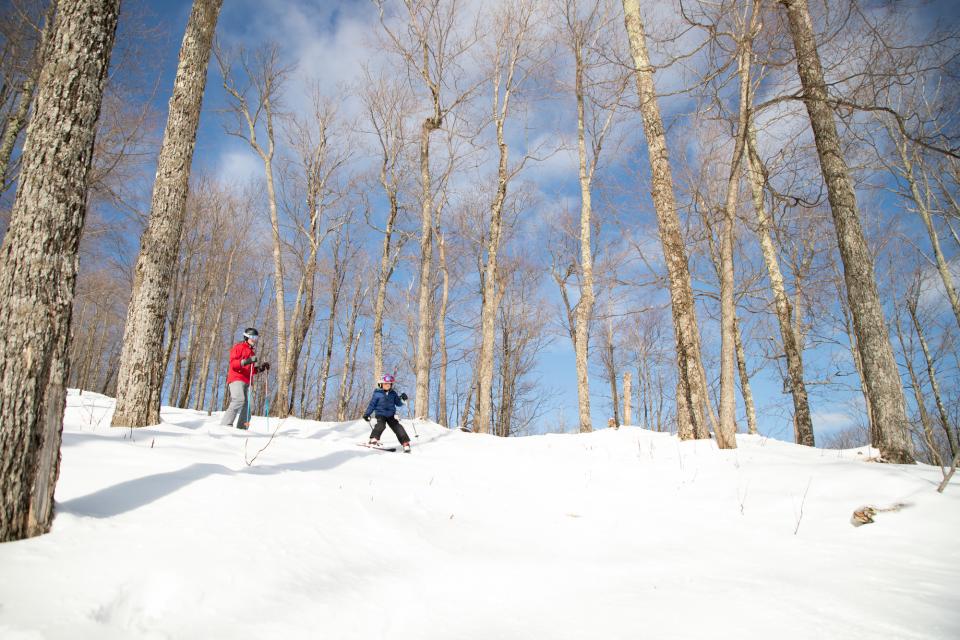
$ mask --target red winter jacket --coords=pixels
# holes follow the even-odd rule
[[[255,355],[253,347],[245,340],[234,345],[230,351],[229,364],[229,370],[227,378],[227,385],[238,380],[250,385],[252,373],[259,373],[259,370],[255,370],[254,364],[242,365],[241,362],[246,359]]]

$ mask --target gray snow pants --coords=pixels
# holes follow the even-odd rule
[[[248,389],[249,385],[241,381],[234,381],[229,384],[229,388],[231,399],[230,403],[223,416],[220,424],[224,426],[232,426],[237,420],[237,427],[241,426],[249,421],[248,410]]]

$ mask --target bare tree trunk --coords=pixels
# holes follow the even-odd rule
[[[50,45],[51,35],[58,2],[54,0],[50,0],[49,5],[45,13],[42,33],[32,57],[28,74],[18,92],[18,101],[17,106],[5,124],[0,142],[0,190],[5,190],[7,185],[7,173],[10,167],[10,163],[17,140],[20,134],[27,125],[28,117],[33,100],[38,78],[45,61],[47,50]]]
[[[348,318],[347,335],[344,345],[345,360],[341,376],[338,393],[337,420],[342,421],[346,419],[346,411],[349,398],[349,380],[352,376],[354,342],[356,331],[356,324],[364,294],[364,284],[362,278],[358,278],[357,285],[354,293]]]
[[[438,393],[437,416],[438,421],[445,426],[449,424],[449,418],[447,414],[446,385],[447,378],[448,356],[446,338],[446,319],[449,296],[449,276],[446,255],[445,239],[438,228],[435,232],[438,239],[439,265],[442,276],[442,284],[440,308],[437,320],[438,328],[438,348],[440,352],[440,364],[438,374]]]
[[[494,371],[495,324],[500,302],[497,283],[499,277],[498,268],[498,259],[502,233],[502,214],[508,186],[508,146],[505,141],[503,127],[504,118],[497,118],[496,126],[499,154],[497,191],[491,206],[491,213],[489,235],[487,239],[487,261],[484,269],[481,296],[481,339],[477,374],[479,389],[479,410],[476,418],[477,430],[482,433],[489,433],[492,411],[492,398],[491,393]],[[509,92],[505,99],[509,100]]]
[[[724,209],[724,222],[721,237],[719,278],[720,282],[721,312],[721,361],[719,423],[717,441],[719,448],[736,448],[736,416],[734,368],[738,359],[738,333],[735,298],[735,277],[733,261],[734,235],[740,183],[740,169],[745,149],[751,102],[750,89],[750,61],[752,57],[752,37],[756,22],[759,18],[756,2],[750,21],[742,33],[737,54],[740,80],[738,118],[733,155],[730,166]]]
[[[623,418],[624,424],[628,425],[632,424],[632,418],[631,373],[628,371],[623,374]]]
[[[284,269],[273,165],[275,150],[274,106],[287,71],[279,66],[279,53],[274,45],[258,55],[256,70],[252,68],[245,61],[244,66],[251,84],[255,85],[258,92],[256,111],[252,114],[245,94],[236,88],[231,75],[230,64],[218,50],[216,54],[223,78],[223,86],[234,102],[230,107],[240,123],[235,130],[228,132],[245,140],[262,160],[266,182],[273,243],[272,253],[274,272],[275,309],[277,332],[277,387],[275,391],[277,398],[287,398],[289,382],[285,284]],[[266,130],[266,146],[261,145],[257,138],[258,117],[263,113]],[[287,403],[282,402],[275,406],[278,417],[286,417]]]
[[[398,201],[396,191],[388,189],[388,198],[390,205],[384,236],[374,307],[373,339],[374,345],[374,372],[375,380],[379,381],[384,373],[383,348],[383,328],[387,288],[394,269],[395,258],[391,256],[391,244],[393,231],[398,212]],[[382,178],[385,185],[386,181]]]
[[[515,84],[515,71],[523,52],[532,14],[529,6],[520,5],[515,15],[509,10],[500,16],[502,37],[497,40],[496,58],[492,78],[493,100],[492,113],[495,126],[498,154],[497,187],[490,206],[490,222],[486,245],[487,258],[483,273],[481,299],[480,346],[478,357],[479,410],[477,417],[478,430],[487,433],[491,421],[492,407],[491,392],[494,373],[495,326],[501,300],[498,294],[499,266],[499,253],[502,239],[503,211],[511,176],[509,169],[509,149],[503,129],[510,112],[510,103]]]
[[[59,456],[69,364],[66,359],[78,261],[78,246],[85,219],[87,187],[97,121],[119,13],[119,0],[77,0],[60,7],[54,22],[50,52],[38,79],[35,112],[27,131],[22,154],[23,162],[8,231],[0,249],[0,290],[4,304],[0,306],[0,522],[0,542],[16,540],[48,532],[53,518],[53,494],[59,470]]]
[[[927,444],[932,461],[939,466],[942,465],[942,459],[937,448],[935,440],[933,436],[932,423],[926,407],[923,391],[913,365],[913,351],[908,346],[903,331],[899,313],[894,311],[894,326],[908,373],[919,415],[924,433],[924,439]]]
[[[960,303],[949,264],[941,248],[937,231],[934,226],[932,216],[926,200],[921,193],[907,146],[907,141],[896,133],[893,129],[888,127],[901,160],[904,176],[908,183],[913,201],[926,229],[934,254],[936,264],[948,299],[959,327],[960,325]]]
[[[877,437],[875,443],[885,460],[896,463],[914,463],[902,387],[876,285],[873,257],[862,231],[854,192],[830,105],[808,7],[807,0],[779,0],[786,10],[797,58],[797,66],[804,92],[804,101],[807,109],[830,202],[843,266],[847,293],[862,360],[864,377]]]
[[[154,186],[149,225],[142,238],[122,345],[116,408],[111,423],[113,427],[141,427],[158,423],[160,406],[151,402],[151,398],[159,398],[159,390],[152,388],[152,384],[162,384],[162,377],[151,375],[163,341],[163,333],[173,274],[177,263],[193,156],[213,38],[222,0],[195,0],[183,40]]]
[[[635,69],[640,108],[646,136],[652,175],[652,196],[657,215],[659,232],[669,279],[678,372],[677,379],[677,428],[680,439],[709,438],[707,423],[707,386],[702,367],[699,331],[686,251],[675,200],[664,127],[657,102],[653,77],[638,0],[622,0],[626,27]]]
[[[416,387],[415,392],[415,407],[416,417],[420,419],[429,419],[429,402],[430,374],[432,358],[432,321],[431,269],[433,258],[432,236],[433,228],[433,204],[429,157],[430,149],[430,134],[440,126],[441,122],[435,111],[434,115],[424,121],[421,128],[420,147],[421,213],[420,257],[418,301],[418,323],[415,362]]]
[[[747,366],[745,353],[739,321],[735,316],[734,321],[734,336],[736,351],[737,365],[739,376],[742,395],[744,403],[748,426],[748,433],[754,435],[758,433],[756,414],[755,406]]]
[[[574,310],[575,323],[573,328],[576,365],[579,424],[579,431],[583,433],[592,431],[588,369],[590,326],[595,304],[592,244],[591,246],[592,201],[591,185],[593,172],[588,166],[585,125],[584,67],[582,53],[582,47],[578,44],[575,49],[576,73],[575,86],[577,109],[578,150],[579,166],[579,180],[581,200],[581,208],[579,236],[580,252],[580,296]]]
[[[201,370],[201,379],[202,385],[197,398],[195,409],[200,410],[204,404],[210,364],[213,354],[221,335],[223,313],[231,289],[233,277],[233,265],[236,254],[240,246],[235,244],[229,253],[224,283],[207,346]],[[216,377],[213,384],[216,384]]]
[[[917,297],[920,293],[916,293],[912,298],[907,301],[907,307],[925,359],[928,377],[940,420],[940,424],[946,435],[950,450],[951,457],[957,456],[958,446],[955,436],[951,428],[948,416],[943,402],[932,356],[918,317],[917,308],[918,302]]]
[[[607,332],[605,348],[606,350],[606,358],[607,375],[610,385],[614,424],[618,427],[621,425],[619,407],[619,395],[617,386],[618,374],[615,360],[614,337],[612,318],[608,318],[607,323]]]
[[[324,346],[324,353],[318,381],[319,387],[318,404],[316,412],[316,420],[322,421],[333,352],[336,323],[336,315],[345,275],[345,269],[339,266],[340,235],[337,238],[333,252],[334,258],[334,273],[330,283],[331,300],[327,322],[327,329]]]
[[[759,158],[756,151],[756,142],[752,128],[749,133],[748,174],[752,195],[754,212],[757,219],[757,233],[771,289],[774,299],[774,304],[787,364],[787,369],[794,409],[795,441],[799,444],[814,446],[814,436],[807,392],[804,380],[804,375],[800,343],[794,330],[791,304],[786,291],[777,253],[771,234],[771,224],[765,208],[763,191],[765,182]]]

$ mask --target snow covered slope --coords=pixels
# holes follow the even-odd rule
[[[375,452],[355,445],[368,436],[367,424],[255,419],[250,433],[220,427],[203,413],[164,408],[162,426],[130,432],[108,427],[113,400],[92,393],[69,393],[56,521],[50,535],[0,546],[0,638],[207,638],[451,639],[890,638],[960,638],[960,482],[938,495],[939,469],[866,463],[866,452],[814,450],[759,437],[738,436],[739,450],[720,452],[709,442],[687,442],[636,428],[510,439],[464,433],[417,421],[413,454]],[[883,507],[908,502],[900,511],[879,513],[874,524],[853,528],[851,512],[864,505]]]

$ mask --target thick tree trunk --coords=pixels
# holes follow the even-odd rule
[[[119,0],[76,0],[59,8],[53,27],[50,52],[38,79],[35,112],[27,131],[22,154],[22,167],[9,227],[0,250],[0,289],[4,303],[0,307],[0,520],[0,542],[20,539],[48,532],[53,518],[53,495],[59,468],[59,452],[65,404],[64,386],[70,370],[66,358],[78,260],[78,247],[86,212],[87,183],[92,159],[96,126],[119,13]]]
[[[430,168],[430,134],[440,126],[440,119],[435,116],[425,120],[421,128],[420,147],[421,214],[420,258],[419,275],[417,340],[415,358],[416,387],[415,392],[415,416],[420,419],[429,419],[429,397],[433,339],[432,317],[431,272],[433,257],[432,237],[433,227],[433,204]]]
[[[914,461],[909,434],[902,386],[877,289],[873,266],[874,260],[861,228],[855,194],[841,147],[819,57],[807,0],[780,0],[786,10],[797,58],[797,66],[804,93],[804,101],[808,112],[834,220],[848,298],[863,365],[864,382],[866,386],[877,438],[874,442],[885,460],[896,463],[910,463]]]
[[[680,439],[709,438],[707,422],[707,386],[702,367],[699,332],[686,252],[676,205],[664,127],[657,102],[653,78],[653,71],[646,46],[644,28],[639,11],[639,0],[622,0],[626,27],[635,68],[640,107],[647,143],[651,168],[651,190],[658,221],[658,228],[669,279],[677,362],[677,428]]]
[[[761,248],[774,301],[774,305],[786,359],[790,390],[794,408],[795,441],[799,444],[814,446],[814,436],[807,392],[805,387],[802,358],[800,343],[794,330],[793,311],[786,291],[776,248],[772,239],[770,219],[766,212],[763,191],[765,182],[757,153],[753,128],[749,132],[748,173],[752,196],[754,212],[757,220],[757,234]]]
[[[162,384],[162,376],[151,375],[163,343],[163,334],[173,274],[177,263],[193,156],[213,38],[222,0],[195,0],[182,43],[173,93],[169,102],[168,120],[159,157],[148,227],[142,238],[122,345],[116,408],[111,423],[113,427],[142,427],[159,422],[159,405],[151,402],[151,398],[159,398],[159,391],[150,385]]]

